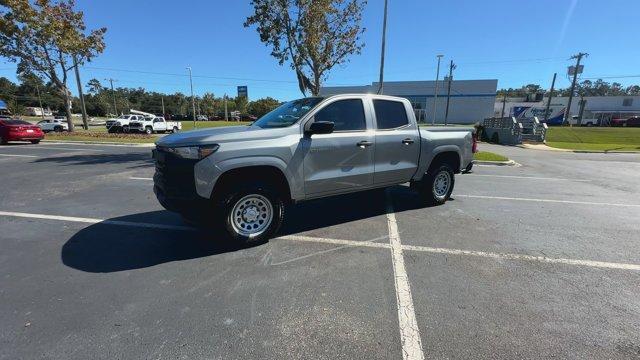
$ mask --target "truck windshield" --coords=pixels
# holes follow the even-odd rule
[[[314,107],[324,99],[320,97],[312,97],[310,98],[305,98],[291,101],[284,104],[263,116],[251,125],[265,129],[268,128],[278,128],[291,126],[307,113]]]

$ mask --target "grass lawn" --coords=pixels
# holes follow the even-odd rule
[[[76,141],[109,142],[128,143],[153,143],[160,137],[157,134],[151,135],[132,133],[126,134],[108,134],[105,126],[91,126],[88,131],[83,129],[78,126],[73,133],[54,133],[52,132],[45,135],[45,140]],[[243,126],[249,124],[246,122],[216,121],[196,122],[197,129],[227,126]],[[193,130],[193,122],[189,121],[182,121],[183,131]]]
[[[640,128],[600,128],[578,127],[550,127],[547,133],[546,142],[548,146],[566,149],[579,150],[612,151],[640,151]]]
[[[223,121],[196,121],[196,128],[198,129],[215,127],[230,126],[241,126],[249,124],[251,122],[245,122],[227,121],[221,120]],[[194,130],[193,121],[182,121],[182,131]]]
[[[474,160],[485,161],[506,161],[510,160],[508,158],[501,155],[489,152],[481,151],[474,154]]]
[[[486,151],[481,151],[474,154],[473,153],[473,158],[474,160],[487,161],[509,161],[509,158],[505,157],[501,155]]]

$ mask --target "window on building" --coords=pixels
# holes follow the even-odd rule
[[[404,126],[409,124],[404,103],[396,101],[382,100],[374,100],[374,107],[376,115],[377,127],[379,129],[392,129]]]
[[[625,98],[627,99],[623,99],[623,100],[622,106],[629,107],[627,106],[632,106],[633,102],[633,99],[631,98]]]
[[[362,100],[358,99],[337,100],[323,108],[314,115],[314,121],[327,121],[335,123],[334,131],[357,131],[366,130],[366,122]]]

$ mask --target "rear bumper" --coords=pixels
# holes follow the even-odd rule
[[[6,140],[9,141],[21,141],[40,140],[44,139],[44,133],[40,132],[41,133],[37,133],[33,132],[35,133],[8,133],[6,136]]]

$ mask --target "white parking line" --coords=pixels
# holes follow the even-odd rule
[[[95,224],[99,223],[104,224],[135,227],[159,229],[169,230],[192,231],[196,230],[195,228],[187,226],[158,224],[113,220],[106,220],[94,218],[90,218],[74,217],[53,215],[26,213],[0,211],[0,216],[50,220]]]
[[[13,154],[0,154],[0,156],[9,157],[22,157],[35,158],[39,156],[31,155]]]
[[[134,180],[138,180],[153,181],[153,178],[149,177],[131,177],[128,179]]]
[[[324,238],[320,238],[304,236],[296,235],[287,235],[285,236],[278,237],[278,239],[288,240],[293,241],[306,242],[321,243],[337,245],[356,247],[361,247],[384,248],[390,248],[390,244],[372,242],[370,241],[359,241],[347,240]]]
[[[573,204],[584,205],[612,206],[617,207],[640,207],[640,204],[631,204],[609,203],[578,201],[567,200],[545,199],[525,198],[507,197],[493,196],[475,195],[459,194],[455,194],[454,197],[461,197],[481,199],[503,200],[516,201],[536,202],[551,203]]]
[[[387,220],[390,242],[397,300],[399,326],[404,360],[420,360],[424,359],[424,354],[422,348],[421,338],[416,318],[412,296],[409,281],[404,262],[403,248],[400,239],[396,220],[391,199],[387,191]]]
[[[86,148],[71,148],[54,146],[46,145],[38,145],[36,146],[15,146],[10,148],[13,149],[17,149],[36,150],[40,149],[51,150],[59,150],[80,151],[91,151],[102,152],[105,150]]]
[[[428,252],[430,253],[480,257],[497,259],[518,260],[559,264],[583,266],[589,267],[604,268],[640,271],[640,265],[636,264],[607,262],[588,260],[582,260],[563,258],[551,258],[540,256],[536,256],[521,254],[499,253],[466,250],[428,247],[422,246],[418,246],[404,245],[403,249],[410,251]]]
[[[640,264],[624,263],[562,258],[554,258],[521,254],[488,252],[468,250],[407,245],[401,245],[401,250],[465,256],[471,256],[498,259],[518,260],[600,268],[640,271]],[[175,225],[170,225],[101,219],[28,213],[0,211],[0,216],[37,219],[94,224],[99,223],[103,224],[184,231],[195,231],[194,227]],[[283,236],[275,239],[294,241],[322,243],[354,247],[363,247],[393,249],[394,243],[398,245],[397,226],[394,213],[390,213],[388,220],[390,227],[390,235],[396,236],[395,240],[391,239],[392,244],[379,243],[368,241],[359,241],[292,235]]]
[[[584,179],[574,179],[564,178],[544,177],[526,176],[504,175],[481,174],[465,174],[465,176],[480,177],[489,177],[506,178],[525,179],[538,180],[561,181],[566,181],[585,182],[589,182],[592,180]]]

